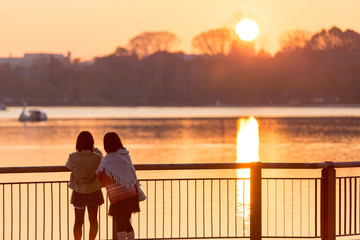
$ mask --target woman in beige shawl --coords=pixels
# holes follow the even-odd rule
[[[117,240],[124,240],[134,240],[134,233],[133,228],[130,222],[131,214],[140,211],[139,204],[139,184],[134,167],[127,149],[123,145],[118,135],[114,132],[109,132],[104,137],[104,148],[107,154],[102,161],[97,170],[98,179],[103,186],[106,187],[107,192],[110,202],[109,215],[113,216],[116,224],[117,234]]]

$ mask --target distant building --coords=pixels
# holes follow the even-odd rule
[[[5,58],[0,58],[0,65],[9,64],[11,68],[12,67],[22,66],[25,67],[29,67],[37,63],[46,63],[50,62],[51,59],[55,59],[61,62],[69,64],[71,63],[71,52],[68,52],[67,55],[48,53],[25,53],[23,58],[18,58],[11,57]]]

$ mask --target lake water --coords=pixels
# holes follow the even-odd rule
[[[77,135],[84,130],[90,131],[95,139],[95,145],[104,152],[102,144],[102,138],[107,131],[115,131],[120,135],[125,146],[129,149],[134,163],[150,164],[161,163],[207,163],[236,162],[236,137],[237,129],[236,122],[238,118],[253,115],[259,123],[259,156],[261,162],[313,162],[336,161],[358,161],[360,154],[360,108],[354,107],[28,107],[42,110],[47,113],[49,120],[45,122],[31,123],[21,123],[17,119],[22,111],[22,107],[10,107],[5,111],[0,111],[0,167],[27,166],[44,166],[63,165],[66,161],[69,154],[75,150],[75,143]]]

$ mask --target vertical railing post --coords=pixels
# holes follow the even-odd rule
[[[334,168],[334,162],[327,162],[327,167],[322,169],[321,188],[321,232],[322,240],[336,240],[336,172]]]
[[[116,223],[113,217],[112,218],[112,224],[113,230],[112,235],[112,239],[115,240],[117,239],[117,234]]]
[[[262,191],[261,187],[262,183],[261,170],[261,163],[259,162],[252,162],[251,164],[250,175],[250,240],[260,240],[262,236],[262,216],[261,218],[262,210],[261,205],[262,201],[262,197],[261,195]]]

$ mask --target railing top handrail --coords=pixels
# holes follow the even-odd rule
[[[195,163],[173,164],[135,164],[135,168],[142,171],[147,170],[200,170],[223,169],[231,169],[252,168],[253,166],[257,166],[263,169],[320,169],[328,167],[341,168],[345,168],[360,167],[360,160],[355,162],[334,162],[312,163],[263,163],[259,162],[247,163]],[[70,170],[65,166],[32,166],[30,167],[0,167],[0,174],[13,173],[23,173],[56,172],[69,172]]]

